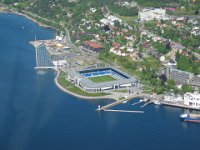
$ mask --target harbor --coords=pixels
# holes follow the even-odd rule
[[[75,71],[80,70],[86,68],[93,68],[97,67],[99,62],[96,61],[96,59],[92,59],[96,57],[96,55],[89,52],[83,51],[81,49],[77,49],[76,55],[74,50],[70,50],[70,47],[67,46],[71,43],[66,41],[68,41],[67,37],[57,35],[55,39],[47,40],[37,40],[35,36],[35,41],[29,42],[35,47],[36,53],[36,65],[35,70],[46,69],[52,69],[57,71],[58,75],[60,74],[60,71],[64,71],[66,73]],[[117,101],[107,105],[96,109],[99,110],[106,111],[115,106],[126,102],[135,98],[143,98],[149,100],[143,104],[141,108],[148,106],[149,104],[162,105],[181,108],[186,109],[196,110],[200,110],[200,103],[198,107],[190,106],[189,103],[184,105],[184,102],[168,101],[164,100],[166,99],[164,95],[146,94],[142,92],[140,85],[130,91],[129,90],[130,88],[128,84],[123,85],[128,85],[127,88],[128,89],[127,93],[115,92],[109,90],[109,95],[103,96],[86,96],[71,92],[65,88],[62,87],[57,80],[59,76],[56,76],[55,81],[56,85],[63,91],[72,95],[78,97],[85,99],[113,99]],[[76,87],[84,91],[85,89],[81,89],[81,86],[77,85],[85,78],[81,79],[79,77],[73,80],[79,81],[76,83],[74,83]],[[121,86],[119,83],[113,85],[113,89],[118,88]],[[93,91],[100,91],[102,90],[97,86]],[[86,61],[85,58],[86,55],[91,58],[86,60],[90,60],[90,62]],[[101,89],[107,89],[109,86],[104,83],[106,86]],[[137,105],[138,102],[132,105]],[[80,60],[85,63],[81,63]],[[94,86],[91,83],[90,86]],[[65,44],[68,43],[68,45]]]
[[[146,107],[151,104],[158,105],[174,107],[190,110],[193,110],[200,111],[200,107],[189,106],[185,104],[183,100],[178,102],[174,101],[166,101],[165,97],[161,95],[158,96],[158,95],[151,96],[143,94],[138,94],[140,95],[134,96],[128,99],[120,100],[114,102],[106,105],[104,106],[98,106],[97,111],[101,111],[116,112],[135,112],[137,113],[139,111],[130,110],[132,111],[122,110],[111,110],[111,108],[121,104],[127,103],[127,102],[132,100],[136,98],[139,98],[140,100],[135,102],[130,105],[134,106],[138,105],[142,103],[144,104],[139,107],[142,108]],[[142,113],[144,113],[143,110]],[[140,114],[140,111],[139,112]]]

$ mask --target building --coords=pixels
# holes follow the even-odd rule
[[[163,55],[156,50],[157,49],[152,48],[148,48],[148,50],[149,54],[153,56],[159,60],[160,60],[160,59],[162,56]]]
[[[183,100],[183,96],[179,95],[175,95],[174,93],[170,92],[164,95],[164,100],[165,102],[178,103],[183,103],[184,101]]]
[[[176,69],[177,67],[177,62],[173,60],[171,60],[165,64],[164,65],[164,73],[168,80],[170,78],[170,74],[172,69]]]
[[[66,66],[67,64],[68,66],[68,62],[67,61],[63,59],[64,60],[58,60],[52,61],[54,66],[57,68],[61,68]]]
[[[139,85],[139,81],[135,78],[124,72],[116,68],[112,67],[104,67],[102,68],[88,69],[77,71],[72,71],[68,73],[67,79],[73,83],[77,86],[88,92],[100,92],[110,90],[121,89],[126,88],[137,88]],[[109,75],[116,79],[116,80],[105,82],[94,82],[91,80],[89,80],[93,77],[106,76]]]
[[[140,21],[150,21],[155,19],[158,20],[163,20],[161,19],[165,20],[169,18],[166,17],[166,10],[161,8],[151,8],[149,9],[144,9],[138,12],[138,17]]]
[[[111,15],[107,17],[110,21],[113,21],[111,22],[117,21],[121,23],[122,21],[122,20],[115,16]]]
[[[170,75],[169,79],[174,80],[176,84],[185,84],[185,83],[189,84],[189,82],[194,76],[194,74],[189,72],[183,71],[176,69],[171,69],[170,74]]]
[[[196,76],[194,76],[194,74],[189,72],[183,71],[177,69],[177,65],[176,61],[170,60],[170,61],[164,64],[164,73],[168,80],[169,79],[174,80],[176,84],[182,84],[186,83],[192,86],[193,87],[200,87],[200,75]]]
[[[113,22],[108,19],[104,18],[100,20],[100,23],[104,25],[109,25],[114,26],[114,22]]]
[[[101,46],[101,45],[94,41],[84,41],[83,44],[83,49],[85,50],[89,50],[94,52],[98,52],[104,48]]]
[[[189,82],[189,84],[193,87],[200,87],[200,75],[196,76],[194,76]]]
[[[184,95],[184,104],[191,107],[200,108],[200,94],[196,93],[187,93],[185,94]]]
[[[117,21],[121,23],[122,21],[122,20],[115,16],[111,15],[110,15],[108,16],[106,17],[108,18],[103,18],[100,20],[100,24],[101,23],[104,25],[109,25],[114,26],[114,22]]]

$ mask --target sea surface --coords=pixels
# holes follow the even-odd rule
[[[50,39],[54,37],[54,31],[40,27],[31,21],[21,16],[0,13],[0,17],[0,150],[200,150],[200,124],[190,124],[179,121],[179,115],[184,111],[181,109],[162,106],[158,106],[150,105],[142,109],[140,105],[134,106],[130,105],[139,99],[136,99],[124,104],[114,107],[118,109],[144,110],[145,114],[103,112],[94,111],[99,104],[103,105],[110,102],[105,100],[91,100],[89,101],[76,98],[61,91],[57,88],[54,82],[55,72],[51,71],[39,71],[34,70],[35,64],[35,48],[28,43],[34,39],[35,34],[38,39]]]

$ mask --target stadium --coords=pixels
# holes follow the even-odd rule
[[[113,67],[106,67],[102,68],[88,69],[77,71],[73,71],[69,72],[67,78],[75,84],[77,85],[86,91],[91,92],[99,92],[107,90],[112,90],[124,88],[137,87],[138,83],[138,81],[137,79],[118,69]]]

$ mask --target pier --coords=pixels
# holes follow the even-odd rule
[[[144,113],[144,111],[139,111],[125,110],[115,110],[107,109],[103,111],[112,112],[119,112],[132,113]]]
[[[139,108],[142,108],[152,103],[152,101],[150,101],[146,103]]]
[[[133,96],[123,100],[119,100],[109,104],[102,107],[99,106],[97,109],[97,111],[101,111],[114,112],[119,112],[134,113],[144,113],[144,111],[140,111],[128,110],[117,110],[109,109],[117,105],[124,103],[125,101],[129,101],[135,98],[144,98],[151,99],[151,97],[149,95],[145,94],[139,94],[134,96]],[[136,103],[138,103],[137,101]]]

